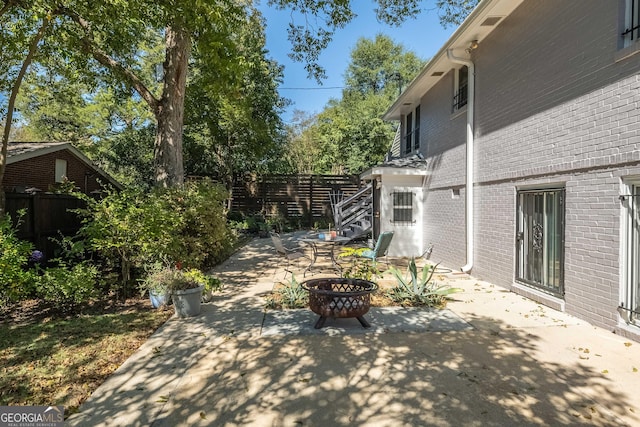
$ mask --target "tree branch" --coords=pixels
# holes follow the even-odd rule
[[[79,15],[74,11],[63,8],[62,13],[70,18],[80,26],[86,34],[81,40],[85,48],[99,63],[123,76],[133,87],[149,106],[154,114],[157,115],[160,104],[160,102],[147,87],[141,79],[132,71],[124,66],[119,62],[108,54],[99,48],[94,42],[92,34],[91,23]]]

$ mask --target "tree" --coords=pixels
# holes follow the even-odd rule
[[[61,5],[57,2],[45,0],[22,1],[4,0],[0,8],[0,42],[2,46],[0,91],[10,94],[5,114],[5,129],[0,157],[0,187],[6,163],[6,147],[13,118],[13,105],[26,70],[40,48],[41,57],[56,58],[56,64],[73,68],[98,80],[123,85],[134,91],[146,104],[157,122],[154,149],[154,178],[157,186],[164,187],[182,184],[184,177],[182,145],[184,109],[190,57],[197,56],[202,68],[216,70],[219,75],[236,72],[239,65],[229,53],[233,53],[234,32],[247,7],[253,3],[249,0],[172,0],[160,2],[148,0],[115,0],[95,2],[68,1]],[[350,0],[331,1],[317,0],[269,0],[270,4],[296,12],[324,23],[318,26],[291,24],[289,30],[293,59],[306,61],[309,74],[317,78],[322,77],[322,69],[317,62],[319,52],[326,47],[336,29],[341,28],[354,17]],[[160,90],[154,91],[155,82],[146,80],[139,66],[140,46],[162,36],[165,45]],[[420,0],[377,0],[377,15],[384,22],[396,25],[419,10]],[[466,0],[442,0],[440,7],[473,4]],[[0,197],[0,214],[4,209],[4,199]]]
[[[287,128],[287,134],[288,143],[285,156],[288,164],[290,165],[288,172],[294,172],[304,174],[311,174],[319,172],[316,168],[317,160],[321,153],[321,147],[317,144],[318,138],[317,116],[308,114],[299,110],[295,110],[293,115],[292,122]]]
[[[292,50],[289,56],[294,60],[304,63],[309,77],[321,81],[325,76],[324,68],[318,63],[319,55],[329,44],[336,30],[342,28],[355,17],[350,0],[325,1],[317,0],[268,0],[268,4],[280,9],[292,9],[292,19],[287,30],[288,38],[292,45]],[[378,20],[392,26],[398,26],[408,18],[416,16],[421,10],[421,4],[434,4],[439,13],[440,21],[444,27],[460,24],[479,2],[479,0],[374,0],[374,7]]]
[[[0,149],[0,220],[5,216],[5,195],[2,184],[6,168],[8,141],[11,131],[15,104],[22,81],[36,54],[39,44],[44,37],[51,23],[50,17],[47,15],[42,17],[37,16],[39,24],[35,29],[20,24],[3,26],[6,30],[0,36],[3,47],[3,54],[0,58],[2,77],[0,81],[1,87],[6,89],[9,93],[8,101],[5,115],[2,142]],[[0,20],[8,11],[12,2],[6,2],[0,10]],[[6,32],[16,35],[14,40],[6,36]],[[21,54],[25,54],[24,58],[20,61]],[[4,43],[6,39],[9,43]]]
[[[357,173],[380,162],[387,151],[395,134],[395,127],[391,124],[384,122],[381,117],[397,95],[399,85],[412,79],[422,67],[422,62],[415,54],[408,52],[400,45],[395,43],[387,36],[379,34],[373,39],[360,38],[351,52],[351,59],[345,74],[345,87],[340,100],[331,100],[322,112],[311,122],[301,122],[302,127],[291,141],[289,151],[308,154],[307,161],[313,162],[313,170],[317,173]],[[308,147],[314,144],[317,146],[315,155]],[[305,164],[298,159],[297,164]]]
[[[213,177],[225,183],[230,190],[234,173],[256,170],[270,153],[278,148],[281,139],[282,125],[279,115],[285,102],[278,94],[277,87],[282,80],[282,67],[267,58],[266,43],[264,32],[264,21],[258,10],[247,7],[247,17],[238,23],[234,34],[236,55],[242,65],[230,79],[222,81],[215,69],[200,67],[196,56],[196,64],[192,71],[194,75],[188,86],[189,94],[186,105],[185,150],[187,157],[187,167],[195,174]]]

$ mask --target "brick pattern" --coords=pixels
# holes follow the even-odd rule
[[[56,159],[62,159],[67,161],[67,176],[69,180],[74,182],[76,186],[83,192],[88,193],[101,188],[98,179],[107,184],[107,180],[97,175],[95,171],[77,158],[67,150],[62,150],[55,152],[24,160],[7,165],[3,182],[3,186],[6,191],[13,191],[17,188],[24,188],[35,187],[47,192],[51,186],[55,186],[55,163]]]
[[[465,213],[464,190],[457,199],[452,199],[451,190],[446,189],[442,190],[430,190],[425,193],[424,222],[424,239],[426,249],[433,245],[433,250],[430,260],[437,262],[442,262],[450,268],[458,268],[466,264],[465,227]]]
[[[618,323],[616,308],[620,302],[620,205],[618,198],[621,178],[640,175],[640,53],[617,62],[615,58],[619,43],[619,9],[617,3],[597,0],[542,0],[535,2],[525,2],[473,51],[476,67],[476,94],[475,255],[473,275],[509,288],[515,279],[515,244],[516,192],[518,188],[542,188],[560,185],[566,187],[565,250],[565,311],[614,331]],[[464,115],[456,117],[449,113],[454,74],[449,73],[422,100],[421,140],[433,174],[429,179],[425,215],[424,243],[434,242],[434,259],[455,268],[465,261],[464,187],[458,200],[451,199],[450,189],[464,186],[465,160]]]

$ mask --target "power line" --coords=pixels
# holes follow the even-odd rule
[[[345,87],[339,87],[336,86],[332,87],[280,87],[279,90],[330,90],[341,89],[345,89]]]

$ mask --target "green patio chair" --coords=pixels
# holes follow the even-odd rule
[[[386,257],[390,244],[393,238],[394,233],[389,231],[380,234],[376,243],[375,247],[372,249],[365,250],[357,256],[371,259],[375,262],[377,262],[378,258]]]

